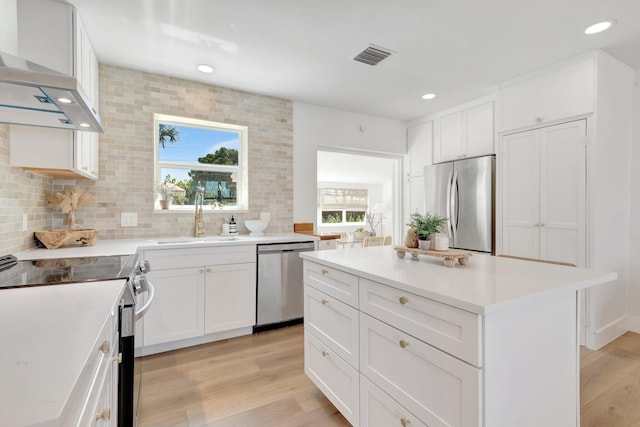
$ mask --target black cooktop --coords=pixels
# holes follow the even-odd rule
[[[19,261],[10,255],[0,257],[0,289],[30,286],[39,286],[89,282],[128,278],[134,269],[136,259],[136,255],[126,255],[70,258],[45,259],[41,260],[25,260]]]

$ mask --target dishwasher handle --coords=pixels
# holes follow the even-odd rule
[[[285,243],[265,244],[261,244],[257,245],[257,250],[258,254],[275,253],[290,252],[294,252],[311,251],[315,250],[315,243],[312,241],[308,242],[299,242]]]

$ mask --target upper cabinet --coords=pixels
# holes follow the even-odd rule
[[[98,103],[98,62],[90,41],[80,18],[72,5],[54,0],[21,0],[18,4],[18,54],[23,58],[68,75],[75,76],[92,104],[97,107]],[[11,166],[21,167],[30,171],[55,178],[80,178],[97,179],[99,162],[99,135],[94,132],[82,132],[14,125],[11,128],[11,140],[10,162]]]
[[[471,157],[494,154],[494,102],[490,101],[448,113],[434,120],[433,125],[433,163],[437,163]]]
[[[499,92],[500,117],[499,131],[501,132],[539,125],[591,113],[594,111],[595,99],[595,70],[596,66],[594,58],[588,58],[564,68],[543,74],[519,83],[507,84]]]

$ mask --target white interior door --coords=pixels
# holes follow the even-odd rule
[[[541,202],[540,213],[541,259],[570,263],[581,267],[585,267],[585,223],[586,159],[585,146],[586,126],[585,119],[540,129],[541,151]]]
[[[528,131],[505,136],[503,142],[503,245],[502,250],[505,255],[533,258],[539,258],[540,248],[540,229],[539,225],[540,211],[540,164],[539,133],[535,131]]]

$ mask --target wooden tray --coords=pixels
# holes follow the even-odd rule
[[[53,230],[45,230],[35,231],[34,235],[37,241],[47,248],[52,249],[58,248],[66,244],[73,243],[77,245],[95,245],[98,238],[98,231],[95,229],[55,229]]]
[[[419,255],[423,255],[442,258],[445,266],[452,267],[457,263],[462,265],[466,265],[473,253],[469,251],[454,249],[449,249],[444,251],[430,250],[423,250],[416,248],[408,248],[404,246],[398,246],[394,247],[398,258],[404,258],[406,253],[410,253],[413,259],[417,259]]]

